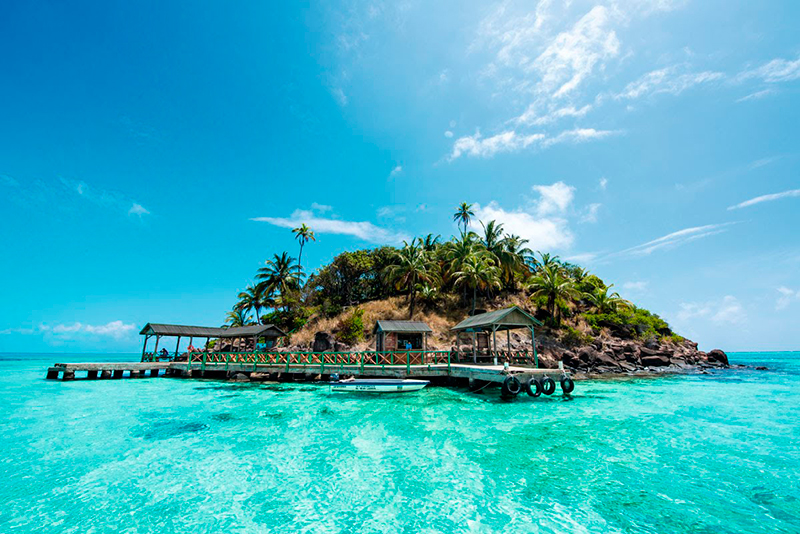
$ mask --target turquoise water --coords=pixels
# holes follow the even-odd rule
[[[258,385],[160,378],[154,379],[62,383],[43,379],[48,363],[91,358],[59,355],[0,355],[0,532],[385,532],[799,532],[800,523],[800,353],[741,353],[731,355],[733,362],[770,366],[771,371],[733,370],[710,375],[579,382],[572,399],[519,397],[511,402],[501,402],[496,392],[480,396],[443,388],[429,388],[420,393],[370,397],[328,393],[327,388],[310,384]],[[128,360],[132,356],[92,355],[91,360]]]

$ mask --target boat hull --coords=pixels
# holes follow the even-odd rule
[[[427,386],[430,382],[423,380],[383,379],[358,379],[351,381],[344,381],[334,382],[330,384],[331,391],[336,392],[382,393],[392,393],[418,391]]]

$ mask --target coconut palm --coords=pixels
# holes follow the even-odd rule
[[[267,305],[267,301],[269,300],[264,293],[265,285],[263,284],[258,284],[254,285],[249,285],[245,291],[240,292],[237,298],[239,299],[234,309],[243,311],[247,313],[254,311],[256,315],[256,323],[260,324],[260,310]]]
[[[617,312],[620,308],[629,309],[634,305],[628,301],[624,299],[616,292],[608,293],[613,284],[605,288],[596,288],[591,292],[584,293],[585,298],[598,313],[602,313]]]
[[[423,238],[419,238],[419,244],[425,252],[432,252],[440,245],[441,235],[434,236],[431,232]]]
[[[313,231],[304,223],[299,227],[292,229],[292,233],[293,232],[300,245],[300,250],[298,260],[298,265],[302,268],[302,254],[304,245],[309,241],[315,241],[315,235]]]
[[[284,296],[289,292],[299,287],[303,277],[302,269],[286,251],[281,254],[274,254],[274,259],[265,261],[265,267],[258,269],[257,279],[263,281],[266,294],[271,294],[277,291],[280,296]]]
[[[470,222],[472,217],[474,217],[474,213],[472,210],[472,205],[465,202],[462,202],[457,208],[456,212],[453,215],[453,220],[460,226],[462,223],[464,227],[463,233],[466,234],[468,226]]]
[[[246,326],[252,324],[252,316],[248,316],[247,311],[240,309],[235,309],[227,313],[226,318],[226,325],[232,327],[239,327]]]
[[[435,271],[431,268],[430,261],[425,251],[414,241],[410,244],[404,241],[404,247],[395,252],[392,259],[393,263],[386,268],[387,278],[393,283],[397,290],[408,290],[409,312],[409,317],[413,318],[415,307],[418,284],[432,282],[436,279]]]
[[[549,265],[541,267],[537,274],[530,279],[529,286],[533,297],[538,297],[543,296],[547,298],[547,311],[557,324],[560,320],[556,306],[557,299],[567,299],[578,298],[579,294],[571,280],[563,274],[562,269],[558,266],[551,263]]]
[[[474,313],[476,305],[477,290],[482,289],[501,288],[500,275],[500,270],[494,263],[493,258],[487,252],[472,254],[462,262],[458,271],[453,274],[455,287],[460,287],[471,288],[473,293],[472,304],[472,312]]]
[[[543,253],[537,251],[541,258],[541,260],[537,260],[534,255],[532,259],[534,270],[538,271],[550,266],[561,267],[561,261],[557,255],[553,255],[549,253]]]

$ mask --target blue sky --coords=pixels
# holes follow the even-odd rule
[[[52,2],[11,0],[0,4],[0,178],[2,258],[0,262],[0,351],[137,351],[139,329],[148,321],[217,325],[264,260],[276,252],[298,250],[287,227],[306,221],[317,233],[318,241],[307,246],[303,263],[316,268],[342,250],[396,242],[421,233],[453,234],[452,213],[460,201],[475,203],[479,217],[504,222],[508,230],[528,238],[533,249],[550,251],[590,268],[635,302],[654,311],[706,349],[797,349],[800,318],[800,33],[800,7],[794,2],[725,2],[713,0],[481,2],[289,3],[266,6],[261,3]]]

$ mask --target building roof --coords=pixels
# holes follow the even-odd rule
[[[429,333],[434,331],[425,322],[419,321],[386,320],[385,320],[378,320],[373,331],[392,332],[415,333]]]
[[[155,335],[173,337],[201,337],[220,338],[253,337],[257,335],[263,335],[270,334],[276,336],[285,336],[286,334],[279,328],[272,324],[225,328],[152,323],[148,323],[140,332],[141,335]]]
[[[476,330],[490,330],[496,327],[501,330],[527,327],[534,326],[541,326],[541,322],[517,306],[508,308],[469,317],[450,329],[453,331]]]

